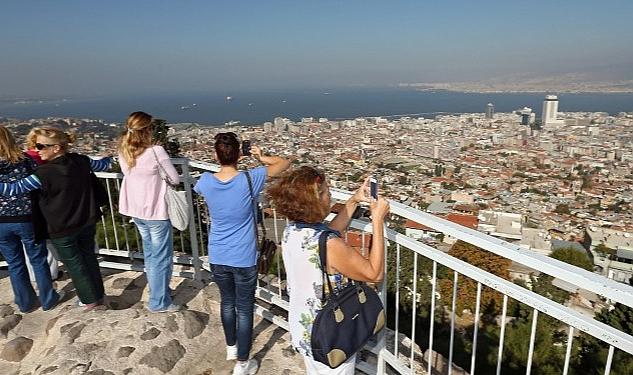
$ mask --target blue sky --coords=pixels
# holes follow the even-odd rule
[[[577,72],[633,79],[633,2],[629,1],[387,1],[188,1],[5,1],[0,5],[3,21],[0,25],[0,97],[23,95],[68,95],[83,96],[160,91],[209,91],[229,89],[252,90],[370,86],[386,86],[406,82],[426,82],[476,80],[519,74],[542,75]]]

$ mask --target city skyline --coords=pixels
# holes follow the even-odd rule
[[[633,8],[629,2],[617,1],[598,7],[586,0],[572,5],[540,1],[524,4],[510,4],[494,1],[471,3],[460,0],[442,4],[358,2],[325,2],[313,3],[271,2],[209,3],[198,1],[182,3],[127,2],[89,3],[74,1],[59,3],[9,1],[3,4],[6,21],[0,26],[6,56],[0,64],[0,97],[55,95],[80,96],[197,90],[259,90],[279,88],[364,87],[396,86],[403,83],[475,81],[517,76],[551,76],[576,72],[590,79],[630,80],[633,52],[623,47],[633,43],[633,27],[627,19]]]

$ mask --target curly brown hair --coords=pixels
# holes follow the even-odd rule
[[[278,212],[292,221],[310,223],[321,223],[325,218],[329,212],[329,207],[324,207],[321,197],[327,186],[324,173],[313,167],[309,166],[302,166],[286,172],[276,179],[267,189],[267,194],[269,198]]]

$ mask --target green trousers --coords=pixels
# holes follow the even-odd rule
[[[87,304],[95,303],[104,297],[104,287],[99,265],[95,252],[95,242],[96,224],[90,224],[73,234],[65,237],[50,239],[59,254],[61,260],[64,264],[72,280],[79,299],[82,303]]]

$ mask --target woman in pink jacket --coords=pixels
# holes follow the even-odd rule
[[[119,212],[132,218],[142,237],[145,267],[149,288],[149,298],[148,309],[152,312],[172,312],[180,310],[180,306],[172,304],[169,285],[173,268],[173,242],[172,227],[168,214],[165,197],[167,186],[160,174],[166,175],[173,185],[180,182],[178,173],[171,162],[169,156],[162,146],[155,145],[152,140],[152,116],[143,112],[133,112],[127,119],[126,130],[119,139],[119,162],[124,175],[119,198]]]

